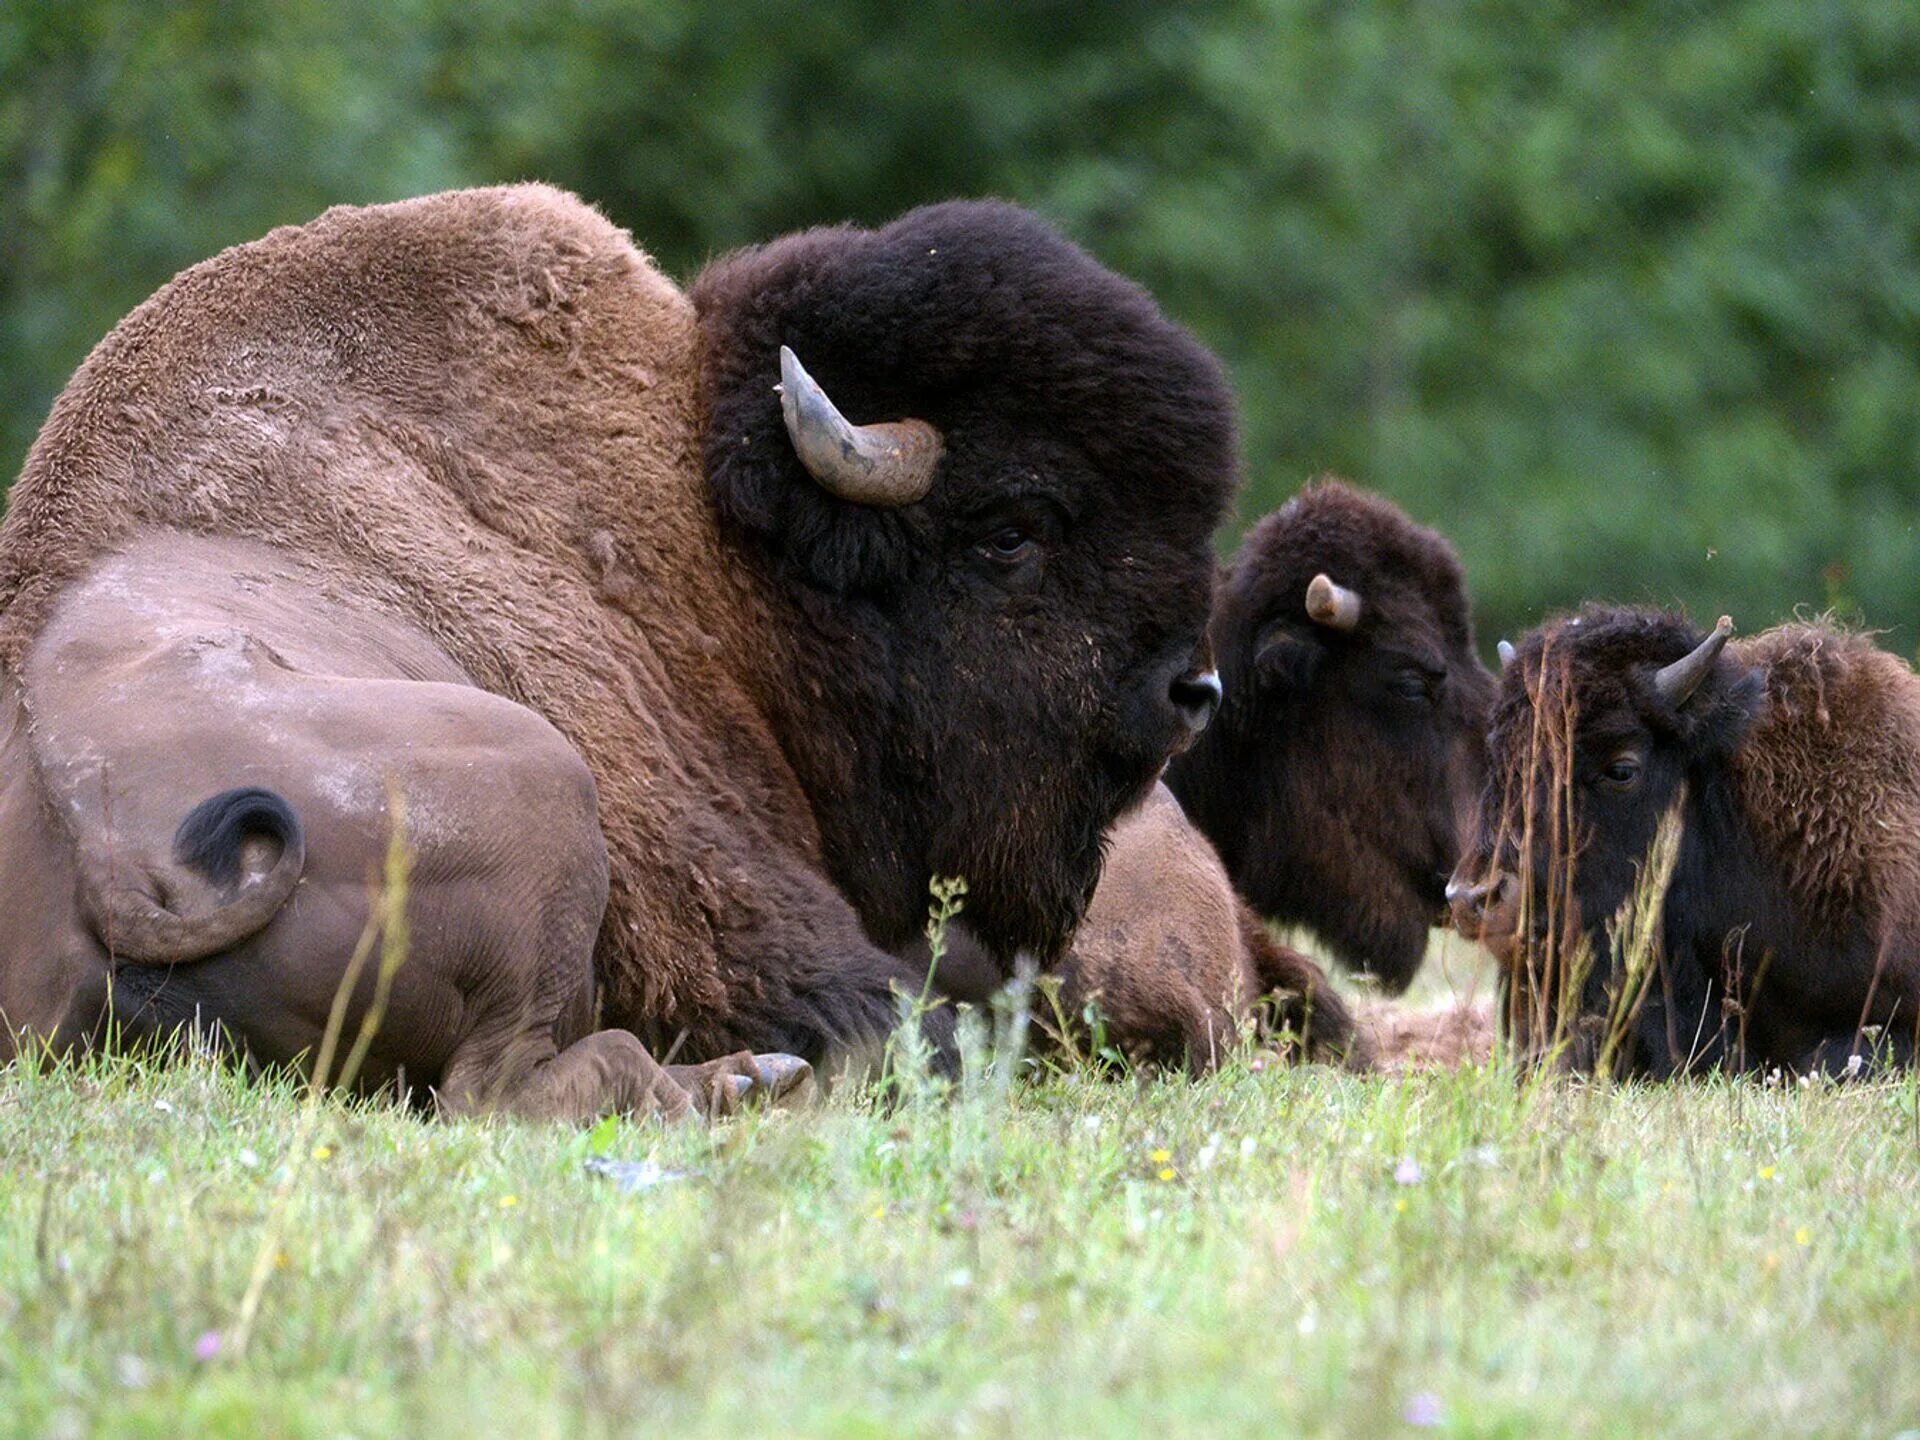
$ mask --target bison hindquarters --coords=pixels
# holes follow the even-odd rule
[[[0,886],[29,922],[0,935],[0,1001],[9,1025],[71,1048],[114,1034],[137,1043],[191,1028],[215,1034],[259,1062],[305,1066],[318,1053],[331,1009],[369,925],[394,829],[410,860],[403,910],[410,940],[357,1084],[432,1089],[451,1112],[497,1109],[575,1120],[617,1110],[668,1114],[727,1107],[745,1091],[788,1088],[804,1069],[779,1057],[663,1071],[630,1034],[594,1030],[594,950],[609,887],[594,781],[575,749],[533,711],[474,687],[425,634],[368,606],[345,607],[305,582],[288,559],[262,547],[159,536],[107,562],[67,594],[30,654],[10,709],[0,810]],[[346,1011],[349,1042],[372,1004],[377,966],[366,965]]]

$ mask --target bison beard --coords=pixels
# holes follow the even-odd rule
[[[1270,1042],[1286,1031],[1290,1055],[1366,1068],[1370,1050],[1347,1008],[1314,962],[1276,941],[1235,891],[1219,859],[1164,785],[1155,785],[1143,802],[1122,816],[1107,835],[1107,860],[1089,908],[1058,968],[1058,1004],[1042,1006],[1035,1017],[1043,1042],[1072,1054],[1087,1048],[1086,1016],[1094,1010],[1107,1043],[1136,1063],[1206,1073],[1248,1037]],[[948,998],[984,1004],[1002,980],[1001,970],[982,951],[966,916],[947,927],[946,949],[934,980]],[[906,952],[922,968],[930,958],[923,943]]]
[[[684,1084],[778,1088],[778,1066],[664,1074],[640,1043],[695,1059],[759,1047],[818,1056],[891,1023],[896,942],[918,928],[930,874],[965,874],[974,918],[995,955],[1059,949],[1097,877],[1100,832],[1187,734],[1171,689],[1194,667],[1211,582],[1209,539],[1235,479],[1230,398],[1216,363],[1145,296],[1025,213],[1000,204],[936,205],[883,229],[814,231],[717,261],[685,297],[603,219],[567,195],[528,185],[331,213],[188,270],[120,324],[73,377],[30,455],[0,532],[0,874],[17,921],[0,941],[0,1007],[13,1027],[85,1044],[127,957],[73,903],[163,868],[182,818],[241,783],[267,788],[292,818],[247,843],[299,889],[254,936],[188,956],[165,972],[167,1016],[204,1011],[263,1061],[306,1054],[368,911],[366,876],[386,843],[383,776],[400,783],[413,821],[412,951],[365,1075],[434,1085],[455,1109],[502,1103],[542,1115],[687,1105]],[[883,507],[833,495],[797,455],[774,390],[789,345],[849,421],[938,434],[939,467],[923,499]]]

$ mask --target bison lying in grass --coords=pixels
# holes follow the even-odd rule
[[[1654,1076],[1718,1066],[1849,1072],[1876,1058],[1909,1061],[1920,1008],[1920,678],[1865,637],[1821,623],[1795,623],[1729,645],[1729,621],[1706,634],[1674,614],[1592,606],[1532,634],[1510,653],[1491,733],[1491,778],[1481,806],[1477,840],[1450,887],[1461,929],[1485,934],[1504,961],[1503,1016],[1524,1053]]]
[[[1494,684],[1474,652],[1469,602],[1452,546],[1386,501],[1333,480],[1308,487],[1252,529],[1220,586],[1209,628],[1225,693],[1216,721],[1169,768],[1167,780],[1189,815],[1213,843],[1241,892],[1269,920],[1307,926],[1340,958],[1396,992],[1411,982],[1444,909],[1444,890],[1483,771],[1482,737]]]
[[[965,874],[973,928],[993,964],[1064,948],[1098,878],[1103,832],[1211,711],[1218,687],[1199,656],[1212,579],[1210,540],[1236,473],[1229,394],[1217,363],[1146,296],[1029,215],[999,203],[936,205],[882,229],[813,231],[716,261],[684,295],[600,215],[558,191],[532,185],[330,213],[189,269],[123,321],[75,374],[29,456],[0,533],[0,879],[9,913],[0,953],[3,1030],[62,1048],[204,1026],[261,1062],[311,1055],[371,906],[367,883],[389,841],[388,783],[406,798],[411,942],[363,1078],[433,1088],[442,1106],[582,1117],[613,1108],[679,1111],[719,1090],[784,1083],[797,1067],[726,1056],[746,1049],[820,1058],[891,1026],[899,947],[919,928],[929,874]],[[663,1074],[648,1048],[715,1065]]]
[[[1298,1039],[1304,1057],[1365,1065],[1368,1051],[1347,1007],[1315,963],[1276,941],[1237,893],[1210,843],[1189,822],[1171,792],[1162,785],[1114,827],[1107,867],[1062,971],[1061,1009],[1075,1020],[1093,1003],[1115,1047],[1139,1061],[1207,1071],[1256,1024],[1285,1030]]]

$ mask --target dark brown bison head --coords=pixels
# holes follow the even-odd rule
[[[771,605],[762,700],[820,818],[825,863],[882,946],[905,943],[923,920],[929,874],[965,875],[971,929],[1004,962],[1023,947],[1050,958],[1069,940],[1099,875],[1102,833],[1214,710],[1218,685],[1200,653],[1213,576],[1208,543],[1237,477],[1230,395],[1217,362],[1135,285],[1107,271],[1034,216],[999,202],[953,202],[913,212],[886,228],[811,230],[716,261],[693,286],[704,348],[706,474],[722,519]]]
[[[1537,1056],[1564,1042],[1581,1068],[1593,1061],[1608,1017],[1626,1024],[1623,965],[1644,965],[1652,953],[1651,930],[1678,872],[1682,833],[1695,826],[1699,805],[1726,810],[1728,765],[1764,700],[1758,674],[1724,652],[1730,621],[1705,634],[1674,613],[1594,606],[1544,626],[1508,650],[1488,740],[1489,770],[1470,844],[1448,888],[1456,925],[1466,934],[1482,936],[1503,962],[1507,1019],[1523,1049]]]
[[[1220,587],[1210,628],[1226,697],[1215,724],[1169,771],[1169,784],[1218,849],[1241,891],[1265,917],[1311,927],[1344,961],[1399,991],[1420,965],[1482,770],[1481,737],[1494,682],[1476,658],[1462,573],[1450,544],[1385,501],[1332,480],[1309,487],[1253,529]]]

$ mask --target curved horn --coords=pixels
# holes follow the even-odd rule
[[[1661,668],[1654,676],[1654,685],[1661,699],[1669,705],[1678,706],[1686,701],[1705,678],[1731,635],[1732,623],[1730,617],[1722,616],[1711,633],[1689,654]]]
[[[855,503],[891,508],[916,503],[930,491],[943,446],[938,429],[918,418],[858,426],[846,420],[788,347],[782,345],[780,394],[784,422],[797,455],[813,478],[835,496]]]
[[[1336,583],[1323,573],[1315,575],[1306,590],[1306,607],[1309,618],[1318,624],[1340,631],[1352,631],[1359,621],[1362,604],[1360,595]]]
[[[1511,666],[1517,653],[1512,643],[1504,638],[1497,643],[1497,653],[1503,673]]]

